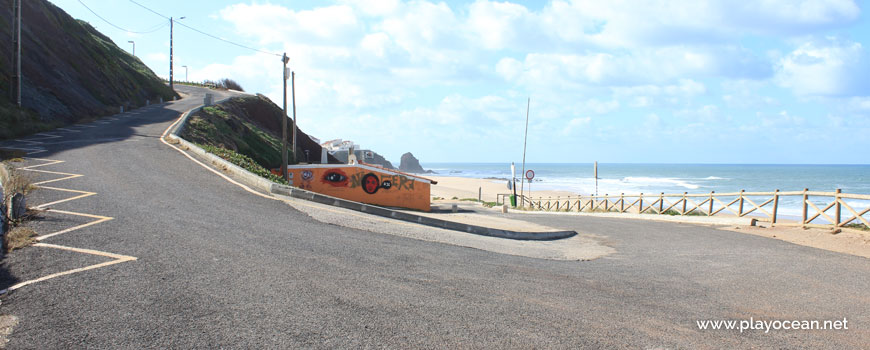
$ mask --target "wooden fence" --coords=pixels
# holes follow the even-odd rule
[[[518,196],[518,206],[543,211],[637,213],[668,215],[693,215],[697,216],[732,215],[739,217],[748,216],[773,225],[788,225],[808,227],[843,227],[851,225],[862,226],[870,230],[870,223],[865,216],[870,210],[870,195],[842,193],[838,188],[835,192],[822,192],[805,190],[801,191],[779,192],[747,192],[696,194],[683,193],[679,194],[660,194],[608,195],[546,198],[542,197],[534,198]],[[802,208],[801,220],[784,218],[780,212],[782,199],[794,197]],[[510,194],[498,194],[496,203],[505,203]]]

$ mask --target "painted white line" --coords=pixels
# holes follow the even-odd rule
[[[174,149],[182,154],[194,162],[224,179],[229,182],[245,190],[246,191],[261,197],[273,200],[280,200],[274,197],[265,195],[250,188],[234,180],[214,169],[204,164],[176,146],[171,144],[166,141],[166,137],[170,130],[182,120],[183,114],[179,118],[166,129],[160,138],[161,142]]]
[[[18,283],[4,290],[0,291],[0,294],[4,294],[9,291],[15,290],[22,287],[39,282],[63,276],[108,266],[124,262],[137,260],[136,257],[114,254],[100,251],[56,245],[44,243],[37,243],[33,246],[38,247],[52,248],[107,257],[114,259],[110,261],[84,267],[56,273],[30,280]]]
[[[98,193],[83,191],[66,189],[53,187],[40,186],[40,188],[47,189],[62,191],[67,192],[80,193],[80,195],[65,199],[42,204],[39,205],[33,208],[37,209],[43,209],[52,205],[58,204],[91,196],[95,195]]]
[[[48,212],[86,217],[96,219],[94,221],[69,228],[48,234],[36,237],[36,240],[40,242],[34,244],[35,247],[43,247],[101,256],[111,258],[115,260],[52,274],[34,279],[22,282],[0,291],[0,295],[25,286],[58,277],[108,266],[138,259],[135,257],[88,249],[71,247],[51,244],[41,242],[42,240],[62,234],[67,233],[114,219],[110,217],[53,209],[47,209]],[[42,161],[46,163],[19,168],[21,170],[53,174],[68,175],[64,178],[44,181],[38,184],[42,184],[85,176],[80,174],[75,174],[33,169],[35,168],[59,164],[65,162],[61,160],[56,160],[36,158],[26,158],[31,160]],[[54,190],[66,192],[78,193],[81,195],[70,198],[40,205],[35,207],[37,210],[54,204],[61,203],[94,195],[97,193],[92,192],[44,186],[38,186],[38,188]]]
[[[71,215],[80,216],[98,219],[94,221],[52,233],[36,237],[37,240],[40,241],[59,235],[80,229],[108,221],[113,220],[113,217],[108,217],[88,214],[73,212],[51,209],[48,210],[48,212],[52,212]]]

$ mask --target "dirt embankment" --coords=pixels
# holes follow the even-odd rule
[[[121,48],[86,22],[76,20],[59,8],[45,0],[22,0],[22,29],[21,37],[22,53],[22,104],[25,111],[18,111],[11,102],[10,97],[12,56],[8,54],[0,55],[0,107],[5,117],[0,119],[0,139],[15,137],[83,120],[116,113],[121,105],[132,107],[144,105],[146,100],[171,99],[175,94],[144,63]],[[0,48],[11,48],[12,0],[0,0]]]
[[[281,119],[283,115],[283,110],[263,95],[233,98],[214,106],[204,108],[190,118],[182,133],[181,137],[191,142],[224,148],[246,155],[267,169],[279,168],[281,163]],[[301,130],[297,129],[298,139],[296,152],[289,152],[290,163],[303,162],[319,162],[322,147]],[[287,121],[288,146],[292,148],[292,120]],[[340,162],[332,156],[328,156],[329,163],[335,164]]]

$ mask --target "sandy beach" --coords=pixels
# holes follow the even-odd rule
[[[482,192],[482,199],[485,201],[495,202],[498,194],[508,194],[513,192],[506,187],[507,180],[501,180],[460,177],[429,176],[424,177],[437,181],[436,185],[431,186],[431,196],[441,198],[447,200],[469,198],[477,199],[479,188]],[[536,198],[539,197],[559,197],[578,196],[578,194],[566,191],[538,191],[533,188],[533,192],[523,191],[524,195]],[[520,194],[519,188],[517,193]]]

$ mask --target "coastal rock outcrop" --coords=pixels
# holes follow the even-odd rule
[[[414,173],[427,173],[420,164],[419,160],[412,155],[409,151],[401,156],[399,170],[403,172]]]

